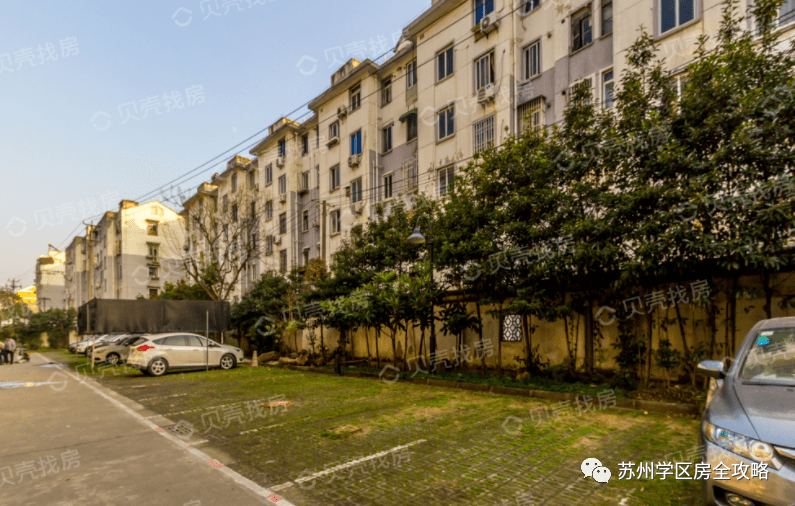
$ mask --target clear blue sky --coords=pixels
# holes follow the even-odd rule
[[[0,4],[0,163],[3,176],[0,205],[0,285],[16,277],[26,286],[33,283],[36,257],[46,253],[48,242],[65,249],[81,219],[103,208],[103,200],[135,199],[220,154],[317,96],[328,86],[330,75],[339,65],[333,62],[357,55],[372,57],[383,47],[394,48],[393,36],[430,5],[430,0],[358,2],[303,0],[148,0],[119,2],[76,0],[3,0]],[[216,163],[180,187],[193,189],[220,167]],[[200,86],[201,94],[188,106],[187,89]],[[182,108],[163,96],[181,95]],[[125,120],[128,113],[139,118]]]

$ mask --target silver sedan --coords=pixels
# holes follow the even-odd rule
[[[233,368],[245,358],[241,349],[227,345],[223,345],[195,334],[183,333],[170,333],[147,336],[133,347],[127,362],[128,366],[138,369],[151,376],[161,376],[170,370],[202,369],[207,367],[218,368],[228,370]]]

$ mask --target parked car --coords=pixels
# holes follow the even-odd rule
[[[713,471],[709,479],[703,480],[705,503],[710,506],[789,506],[795,503],[795,317],[762,320],[753,327],[733,360],[701,362],[698,367],[700,372],[714,379],[710,397],[703,415],[700,441],[705,447],[705,461]],[[715,468],[721,465],[729,469],[726,480],[716,478]],[[746,471],[748,480],[741,474],[737,476],[738,469]],[[760,478],[760,470],[767,471],[765,480]]]
[[[151,376],[161,376],[170,370],[201,369],[207,367],[220,368],[226,370],[236,367],[244,358],[242,350],[228,345],[223,345],[198,335],[186,333],[171,333],[146,336],[144,341],[136,345],[131,351],[127,365],[140,370]]]
[[[109,336],[105,335],[99,335],[95,336],[92,336],[85,340],[80,342],[76,347],[76,353],[86,354],[86,350],[90,348],[95,342],[98,343],[103,342]]]
[[[95,348],[94,357],[95,361],[105,362],[109,364],[114,365],[127,360],[132,346],[135,346],[146,341],[145,335],[126,335],[115,342],[105,343]]]
[[[82,340],[75,343],[71,343],[68,347],[68,348],[71,353],[75,353],[79,345],[80,345],[84,343],[97,336],[89,336],[82,339]]]

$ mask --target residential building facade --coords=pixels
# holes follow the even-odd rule
[[[37,311],[46,311],[52,309],[65,309],[67,299],[65,285],[65,254],[51,246],[48,253],[39,257],[36,262],[35,279]]]

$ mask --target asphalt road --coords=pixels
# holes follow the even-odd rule
[[[54,505],[109,506],[114,505],[183,506],[291,504],[277,494],[257,485],[219,463],[222,459],[195,436],[186,439],[160,428],[171,426],[175,423],[112,391],[63,367],[52,364],[41,355],[33,354],[31,362],[0,366],[0,504],[7,506]]]

